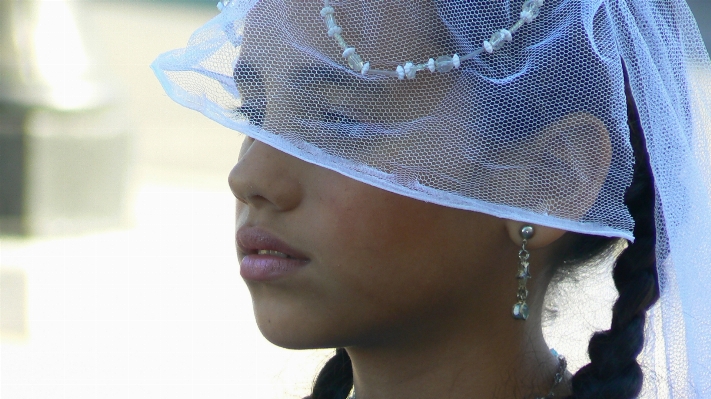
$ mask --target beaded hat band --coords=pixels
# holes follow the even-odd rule
[[[519,20],[508,29],[502,29],[492,34],[489,40],[483,41],[482,46],[474,51],[462,56],[457,54],[440,56],[435,58],[431,58],[425,63],[416,64],[410,61],[397,66],[395,70],[387,70],[371,69],[370,63],[363,60],[354,47],[350,46],[343,37],[343,31],[336,21],[334,8],[330,5],[329,0],[324,0],[324,5],[320,13],[326,25],[328,36],[333,38],[342,50],[342,57],[346,59],[348,65],[351,69],[364,75],[368,74],[395,77],[401,80],[406,79],[414,79],[417,72],[428,70],[432,73],[436,72],[445,73],[460,67],[461,63],[483,53],[491,53],[502,48],[507,42],[511,42],[515,33],[526,24],[533,22],[538,16],[545,0],[526,0],[523,5]]]

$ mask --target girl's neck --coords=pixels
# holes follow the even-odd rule
[[[551,353],[543,338],[539,320],[531,319],[525,322],[510,320],[510,316],[457,330],[464,333],[443,335],[438,333],[445,329],[414,332],[398,342],[375,346],[356,346],[347,348],[353,364],[355,388],[358,399],[390,399],[395,398],[422,399],[445,398],[449,399],[492,398],[520,399],[546,396],[552,387],[559,362]],[[556,396],[562,396],[566,390],[566,383],[556,388]]]

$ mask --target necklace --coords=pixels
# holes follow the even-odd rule
[[[536,397],[536,399],[549,399],[555,397],[554,391],[560,384],[564,378],[567,370],[567,361],[564,356],[560,355],[554,349],[550,349],[552,354],[557,357],[558,361],[558,368],[554,377],[553,383],[547,395],[543,397]],[[347,399],[356,399],[354,388],[352,388],[350,393]]]
[[[557,357],[558,361],[558,368],[554,377],[554,381],[548,394],[544,397],[538,397],[535,399],[546,399],[553,398],[555,395],[554,391],[562,381],[564,379],[567,369],[567,361],[564,356],[560,355],[554,349],[550,349],[552,354]]]

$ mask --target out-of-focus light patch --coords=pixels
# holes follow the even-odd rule
[[[608,251],[582,264],[570,265],[558,269],[545,294],[545,310],[543,316],[543,334],[550,348],[565,356],[568,361],[568,371],[575,373],[590,361],[587,351],[589,341],[594,332],[609,329],[612,316],[612,307],[619,295],[615,287],[612,275],[615,260],[628,244],[621,239],[613,244]]]
[[[251,297],[239,274],[234,245],[234,198],[227,188],[198,190],[182,186],[145,184],[136,195],[136,223],[133,229],[77,236],[26,239],[2,238],[2,263],[24,273],[26,280],[22,284],[8,280],[4,284],[14,287],[27,286],[25,340],[0,340],[0,362],[13,365],[1,369],[2,398],[40,399],[66,397],[74,399],[114,398],[151,399],[164,396],[173,399],[211,398],[300,399],[309,393],[312,380],[333,350],[295,351],[276,347],[263,338],[254,320]],[[52,384],[71,387],[71,392],[60,389],[59,397],[41,389]],[[2,297],[21,298],[20,294],[7,290]]]
[[[87,107],[96,95],[94,86],[86,78],[90,65],[89,58],[85,50],[76,22],[69,6],[65,0],[41,0],[38,6],[37,23],[34,34],[34,51],[40,78],[49,85],[49,97],[52,104],[60,109],[74,109]]]
[[[12,340],[23,341],[27,339],[27,285],[26,276],[23,270],[8,269],[0,266],[0,341]]]

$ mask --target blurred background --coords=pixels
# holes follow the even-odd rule
[[[39,398],[303,398],[328,351],[287,351],[264,341],[253,320],[250,297],[240,277],[234,247],[234,202],[226,178],[236,159],[241,142],[240,135],[172,102],[165,94],[148,66],[159,53],[184,46],[194,30],[219,12],[214,1],[114,1],[0,0],[0,273],[0,396],[4,399]]]
[[[33,398],[301,398],[307,394],[314,376],[331,351],[287,351],[265,342],[254,323],[249,295],[241,280],[234,250],[234,200],[225,181],[239,151],[240,135],[172,102],[164,93],[148,66],[159,53],[184,46],[193,31],[218,12],[215,0],[152,1],[0,0],[0,396],[4,399]],[[691,4],[708,44],[711,40],[711,1],[693,0]]]

